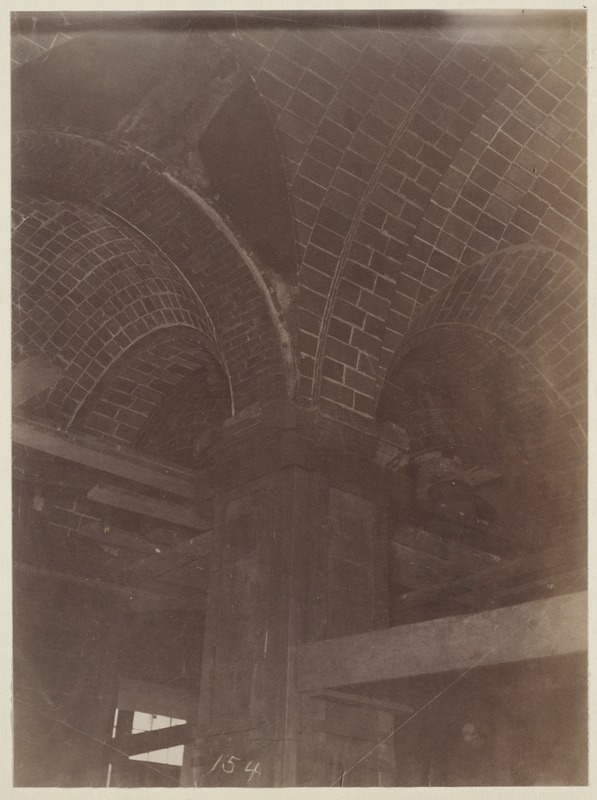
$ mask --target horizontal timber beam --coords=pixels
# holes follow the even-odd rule
[[[124,558],[114,567],[117,573],[126,573],[160,580],[166,573],[173,573],[176,578],[180,578],[179,571],[189,564],[196,563],[201,559],[210,556],[215,547],[214,534],[210,531],[199,535],[182,544],[166,548],[159,546],[154,554],[131,558]]]
[[[108,528],[99,522],[91,522],[79,528],[76,534],[100,543],[100,544],[118,548],[126,548],[143,553],[153,554],[161,552],[159,547],[154,543],[148,541],[142,537],[131,533],[121,528],[111,526]]]
[[[130,757],[136,755],[188,743],[194,739],[194,728],[192,724],[187,723],[160,729],[134,734],[127,734],[119,736],[110,742],[111,746]]]
[[[91,435],[68,432],[54,428],[46,424],[14,415],[12,437],[14,443],[88,467],[199,502],[213,497],[213,491],[202,489],[198,484],[198,477],[192,472],[140,455],[134,451],[120,446],[100,441]]]
[[[106,505],[122,509],[156,519],[199,530],[209,530],[213,527],[212,522],[194,508],[182,506],[176,503],[158,499],[117,487],[106,485],[96,485],[87,494],[87,499]]]
[[[420,527],[410,526],[400,526],[392,531],[392,546],[395,556],[398,557],[399,549],[403,547],[432,556],[450,566],[454,573],[462,572],[462,575],[499,564],[502,560],[500,557],[478,550],[449,538],[445,538]]]
[[[578,567],[582,571],[586,558],[586,545],[579,537],[545,550],[515,559],[502,559],[499,564],[487,568],[479,569],[460,578],[424,586],[411,592],[404,593],[394,607],[395,612],[439,601],[450,596],[465,603],[476,596],[470,594],[484,591],[498,598],[499,594],[499,587],[514,578],[543,574],[546,578],[551,574],[563,570],[567,566]],[[400,552],[394,549],[394,556]]]
[[[585,592],[571,594],[473,614],[439,619],[344,637],[305,644],[296,648],[297,690],[314,692],[329,688],[453,671],[462,671],[477,666],[524,661],[532,659],[587,651],[587,596]]]
[[[322,690],[320,691],[311,693],[311,696],[318,699],[329,700],[340,704],[347,705],[365,706],[394,713],[407,714],[411,714],[414,710],[412,707],[373,697],[352,693],[342,692],[331,690]]]
[[[203,533],[176,544],[176,538],[172,534],[172,542],[152,542],[143,537],[120,528],[111,526],[107,528],[100,522],[90,522],[79,529],[76,534],[93,540],[105,545],[128,549],[150,555],[161,555],[174,556],[179,562],[191,558],[200,558],[211,555],[215,547],[214,537],[211,531]]]

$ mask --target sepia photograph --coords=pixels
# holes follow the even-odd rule
[[[10,13],[12,521],[12,786],[45,789],[248,789],[334,787],[588,787],[587,414],[587,9],[580,4],[567,8],[265,9],[258,10],[14,11]]]

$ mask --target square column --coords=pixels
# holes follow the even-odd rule
[[[393,727],[391,714],[370,706],[297,693],[294,678],[294,649],[297,644],[388,627],[388,565],[387,510],[390,495],[407,494],[394,473],[384,467],[383,449],[395,447],[370,431],[357,431],[291,406],[274,404],[233,420],[224,428],[210,477],[217,492],[215,520],[216,549],[212,557],[195,749],[184,768],[184,783],[200,786],[260,786],[265,787],[330,785],[373,747],[377,752],[345,777],[344,785],[388,785],[393,776],[391,749],[375,747]]]

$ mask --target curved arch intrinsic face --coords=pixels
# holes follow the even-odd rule
[[[20,356],[40,354],[63,369],[64,376],[44,399],[43,405],[50,417],[69,425],[76,420],[92,394],[98,402],[102,385],[116,365],[126,363],[141,341],[178,329],[183,351],[185,338],[193,335],[198,344],[195,369],[204,361],[218,362],[217,343],[210,335],[208,318],[198,299],[169,261],[133,230],[95,206],[38,195],[22,195],[13,198],[22,220],[13,237],[14,279],[13,317],[15,326],[14,348]],[[129,437],[125,431],[137,415],[143,417],[138,408],[129,408],[129,421],[125,424],[123,405],[121,425],[116,420],[102,432],[126,441]]]

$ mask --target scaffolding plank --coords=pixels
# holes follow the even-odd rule
[[[212,521],[199,512],[196,508],[184,506],[168,501],[162,500],[113,486],[98,484],[87,493],[87,499],[106,505],[122,509],[156,519],[199,530],[210,530],[212,526]]]
[[[137,755],[192,742],[194,735],[194,725],[186,723],[169,727],[141,733],[120,735],[111,741],[110,745],[128,756]]]
[[[445,672],[466,670],[477,667],[587,651],[587,592],[571,594],[473,614],[439,619],[360,634],[305,644],[296,648],[298,690],[311,692],[331,688]]]
[[[151,487],[199,502],[213,497],[213,492],[203,489],[199,484],[198,478],[191,470],[185,470],[141,455],[127,448],[101,441],[90,435],[62,431],[40,422],[16,416],[13,422],[12,433],[14,443],[85,466],[89,467]]]

